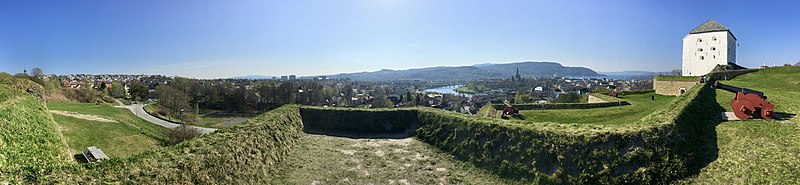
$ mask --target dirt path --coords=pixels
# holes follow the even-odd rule
[[[275,184],[505,184],[508,182],[474,167],[466,163],[455,160],[449,155],[441,153],[436,149],[414,138],[390,139],[355,139],[322,135],[305,134],[295,149],[287,155],[288,159],[281,163],[279,167],[282,171],[277,177]]]
[[[82,114],[74,112],[63,111],[57,110],[49,110],[50,113],[55,114],[77,118],[82,119],[93,121],[104,122],[114,123],[118,121],[115,121],[115,120],[99,116],[86,114]]]

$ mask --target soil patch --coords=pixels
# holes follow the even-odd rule
[[[103,122],[114,123],[118,121],[115,121],[115,120],[99,116],[86,114],[82,114],[74,112],[63,111],[55,110],[49,110],[50,113],[59,115],[72,117],[80,119],[88,120],[93,121]]]

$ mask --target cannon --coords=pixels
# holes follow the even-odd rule
[[[736,117],[742,120],[746,120],[750,118],[755,118],[759,117],[769,121],[773,117],[774,113],[774,105],[766,101],[767,97],[763,92],[745,88],[737,87],[716,82],[713,87],[718,89],[722,89],[736,94],[736,95],[731,102],[732,109]]]
[[[518,117],[516,116],[521,116],[516,108],[514,108],[510,105],[506,103],[505,104],[505,108],[504,106],[503,111],[501,114],[501,118],[505,119],[509,119],[508,118],[507,116]]]

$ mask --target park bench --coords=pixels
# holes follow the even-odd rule
[[[95,146],[94,146],[87,147],[87,150],[82,151],[84,157],[86,158],[87,162],[97,162],[110,159],[100,150],[100,149]]]

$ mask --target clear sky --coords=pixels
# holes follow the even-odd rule
[[[133,1],[111,0],[40,1],[36,0],[2,0],[0,4],[0,71],[13,73],[39,66],[46,72],[59,74],[86,73],[160,74],[204,78],[212,78],[248,75],[312,75],[439,66],[451,66],[528,61],[553,61],[569,66],[583,66],[599,71],[643,70],[650,71],[667,71],[681,67],[681,39],[692,29],[709,19],[715,19],[733,31],[739,41],[738,64],[753,67],[766,63],[796,63],[800,58],[800,1],[704,1],[591,0],[583,1],[561,0],[546,1],[522,0],[323,0],[238,1],[234,0],[139,0]]]

